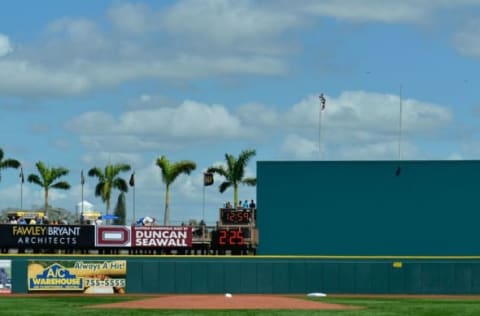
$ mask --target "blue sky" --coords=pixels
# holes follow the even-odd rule
[[[129,163],[136,172],[136,215],[163,218],[165,188],[154,160],[164,154],[172,161],[187,159],[197,162],[197,169],[189,176],[180,176],[171,188],[171,220],[177,222],[202,218],[203,209],[202,173],[208,166],[222,164],[226,152],[237,155],[244,149],[256,149],[257,154],[247,167],[247,174],[255,176],[256,160],[395,160],[399,158],[413,160],[476,159],[480,156],[478,73],[480,69],[480,0],[417,0],[229,1],[225,0],[189,1],[46,1],[11,1],[0,4],[0,145],[6,157],[20,160],[27,175],[35,171],[35,163],[40,160],[51,166],[69,168],[71,173],[64,179],[72,184],[71,191],[50,191],[50,204],[74,211],[81,198],[80,172],[95,166],[103,167],[108,163]],[[0,209],[20,206],[20,185],[17,170],[3,170],[0,185]],[[220,195],[216,185],[205,189],[205,220],[214,223],[220,204],[233,199],[232,189]],[[38,187],[26,182],[23,186],[23,206],[42,205],[43,195]],[[92,193],[97,179],[87,177],[83,196],[100,211],[105,211],[104,203]],[[254,187],[240,187],[240,199],[256,199]],[[399,154],[400,89],[402,93],[402,140]],[[132,216],[133,195],[131,189],[127,196],[128,218]],[[319,93],[326,95],[326,108],[320,116]],[[118,194],[115,190],[111,199],[114,206]]]

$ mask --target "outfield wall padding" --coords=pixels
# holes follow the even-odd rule
[[[480,258],[364,258],[357,258],[255,257],[174,257],[112,257],[113,260],[127,260],[127,293],[154,293],[165,294],[174,293],[183,294],[187,293],[202,294],[222,293],[303,294],[314,292],[330,293],[379,294],[480,294]],[[39,260],[38,256],[12,258],[13,293],[27,293],[27,265],[29,259]],[[69,257],[55,256],[44,260],[99,260],[107,257]]]

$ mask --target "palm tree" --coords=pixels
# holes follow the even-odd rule
[[[226,191],[229,187],[233,186],[234,196],[234,207],[238,206],[238,185],[243,184],[251,186],[256,186],[256,178],[249,177],[244,179],[245,168],[251,157],[257,154],[255,150],[243,150],[237,158],[232,155],[227,153],[225,154],[226,166],[215,166],[207,168],[207,172],[217,173],[225,178],[225,181],[220,184],[219,188],[219,192],[222,193]]]
[[[179,161],[174,163],[170,163],[168,159],[164,156],[162,156],[156,160],[156,164],[161,170],[163,183],[166,185],[165,202],[164,225],[170,225],[169,192],[170,186],[180,174],[190,174],[192,170],[196,169],[196,165],[193,161],[185,160]]]
[[[95,196],[100,196],[103,202],[106,203],[106,213],[108,216],[110,209],[110,201],[112,189],[117,189],[122,192],[128,192],[128,187],[127,183],[124,179],[119,176],[119,173],[128,171],[132,168],[127,164],[108,164],[103,171],[98,167],[94,167],[89,170],[88,175],[92,177],[98,177],[98,182],[95,188]]]
[[[1,170],[3,169],[10,168],[14,168],[16,169],[21,165],[20,162],[14,159],[3,159],[4,157],[4,153],[2,149],[0,147],[0,182],[1,180]]]
[[[46,167],[44,163],[39,160],[36,165],[39,175],[35,174],[30,174],[27,179],[28,182],[36,184],[40,186],[44,189],[44,209],[48,218],[48,204],[49,190],[50,188],[66,190],[70,189],[70,184],[65,181],[60,181],[54,182],[58,179],[68,174],[69,170],[63,167],[54,167],[50,168]]]

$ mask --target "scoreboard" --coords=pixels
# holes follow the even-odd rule
[[[220,249],[240,249],[255,248],[258,243],[258,233],[256,227],[255,215],[256,209],[230,208],[221,208],[219,211],[219,221],[217,229],[212,234],[212,247]]]
[[[250,209],[242,210],[244,209],[220,209],[220,217],[221,225],[250,225],[252,222],[253,217],[253,213],[254,211]]]

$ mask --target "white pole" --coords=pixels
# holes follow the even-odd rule
[[[402,120],[403,112],[402,107],[403,109],[402,102],[402,85],[400,85],[400,91],[399,96],[400,100],[399,107],[399,133],[398,152],[398,157],[399,163],[402,159]]]
[[[131,222],[135,223],[136,221],[135,206],[135,184],[133,187],[133,221]]]
[[[20,197],[21,207],[20,205],[20,210],[23,210],[23,180],[22,182],[23,178],[22,177],[21,184]]]
[[[82,202],[81,209],[80,224],[83,224],[84,218],[84,184],[82,180],[81,187],[81,204]]]
[[[203,185],[203,195],[202,210],[202,221],[205,222],[204,220],[205,214],[205,192],[206,188],[205,190],[205,185]]]

